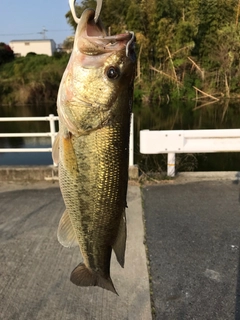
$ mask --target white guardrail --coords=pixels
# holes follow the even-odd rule
[[[226,152],[240,152],[240,129],[213,129],[211,130],[184,130],[160,131],[140,130],[140,153],[145,154],[168,154],[167,175],[173,177],[175,176],[175,153],[203,153]]]
[[[53,114],[48,115],[50,116],[38,117],[0,117],[0,122],[4,122],[27,121],[48,121],[49,123],[50,130],[49,132],[27,133],[0,133],[0,138],[25,137],[47,137],[51,138],[51,147],[49,148],[0,148],[0,153],[13,152],[52,152],[52,146],[54,141],[57,134],[56,130],[55,121],[59,120],[58,116],[54,116]],[[134,162],[133,132],[134,122],[134,118],[132,113],[131,119],[130,138],[129,161],[129,166],[133,166]]]

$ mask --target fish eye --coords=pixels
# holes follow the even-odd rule
[[[112,66],[111,66],[108,68],[106,73],[108,78],[112,80],[113,80],[117,79],[120,75],[120,71],[119,68]]]

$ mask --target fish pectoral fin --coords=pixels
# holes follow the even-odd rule
[[[97,272],[94,271],[86,267],[84,263],[80,263],[72,272],[70,278],[71,282],[78,286],[98,286],[117,294],[111,279],[110,277],[105,278]]]
[[[71,132],[76,135],[77,133],[78,135],[78,129],[75,124],[71,122],[68,116],[66,115],[61,106],[61,103],[59,107],[58,105],[58,111],[59,121],[66,127],[69,132]]]
[[[72,225],[69,215],[67,211],[66,210],[63,214],[59,223],[57,234],[57,236],[59,243],[63,245],[65,247],[73,247],[78,246],[78,243],[77,238]]]
[[[73,137],[71,133],[69,131],[68,135],[65,136],[67,137],[63,137],[61,141],[61,149],[62,147],[61,154],[61,164],[62,164],[64,168],[72,178],[77,179],[78,171],[78,165],[76,156],[75,151],[73,145],[72,137]]]
[[[126,225],[126,218],[125,209],[124,209],[120,223],[117,236],[115,241],[112,247],[116,255],[117,260],[123,269],[124,265],[125,259],[126,239],[127,234]]]
[[[52,148],[52,158],[55,164],[58,164],[59,162],[59,144],[60,136],[59,131],[57,135],[55,138]]]

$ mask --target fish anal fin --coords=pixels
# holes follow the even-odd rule
[[[110,277],[104,277],[99,273],[92,270],[86,267],[84,263],[80,263],[72,272],[70,278],[71,282],[78,286],[98,286],[117,294],[111,279]]]
[[[59,143],[60,137],[59,132],[55,138],[52,148],[52,157],[55,164],[58,164],[59,162]]]
[[[65,247],[73,247],[78,246],[78,243],[77,238],[74,231],[69,215],[67,211],[66,210],[63,214],[59,223],[57,234],[58,241]]]
[[[123,269],[124,266],[125,258],[126,240],[127,234],[125,209],[124,209],[120,222],[117,236],[115,241],[112,247],[116,255],[117,260]]]

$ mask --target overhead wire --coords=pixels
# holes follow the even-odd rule
[[[33,32],[31,33],[20,33],[4,34],[0,34],[0,36],[15,36],[28,35],[39,34],[39,32]],[[68,29],[60,29],[62,30],[58,29],[60,30],[48,30],[48,32],[60,32],[71,31]]]

